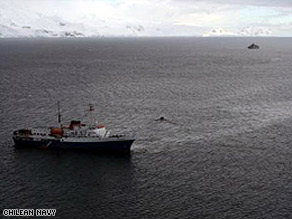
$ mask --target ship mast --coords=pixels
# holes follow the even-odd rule
[[[58,122],[61,126],[61,118],[60,107],[60,103],[61,102],[57,101],[57,105],[58,117]]]
[[[93,118],[93,114],[94,108],[93,104],[89,104],[89,108],[90,118],[90,127],[92,127],[94,123]]]

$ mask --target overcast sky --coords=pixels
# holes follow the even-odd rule
[[[4,0],[0,0],[4,1],[13,3],[24,10],[32,10],[50,16],[57,16],[71,22],[88,22],[92,24],[97,19],[107,22],[116,22],[147,26],[156,26],[161,29],[172,26],[172,30],[167,34],[176,33],[176,28],[200,28],[206,30],[210,30],[218,28],[222,28],[232,32],[240,31],[241,29],[258,27],[268,29],[273,36],[292,36],[292,0],[97,0],[20,0],[22,1],[12,0],[8,1]]]

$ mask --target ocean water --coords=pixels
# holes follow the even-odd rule
[[[271,219],[292,218],[292,38],[109,38],[96,39],[0,39],[0,122],[0,210],[7,208],[56,208],[56,218],[154,218],[158,219],[173,218],[254,218]],[[95,105],[96,118],[107,126],[113,133],[134,134],[137,139],[132,147],[131,155],[126,156],[29,149],[14,149],[12,139],[12,131],[27,126],[53,125],[57,124],[56,101],[61,101],[62,117],[64,123],[74,119],[87,118],[86,111],[90,102]],[[254,42],[260,45],[260,50],[248,50],[247,46]],[[161,122],[154,120],[162,116],[168,120]]]

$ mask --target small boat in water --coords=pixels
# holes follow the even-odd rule
[[[249,47],[248,45],[248,49],[259,49],[260,47],[254,43],[252,43]]]
[[[32,147],[48,149],[59,149],[82,150],[88,151],[107,152],[125,153],[129,153],[132,144],[135,140],[134,138],[122,135],[111,135],[109,131],[102,125],[97,122],[89,125],[85,124],[80,121],[71,121],[70,126],[65,126],[61,124],[61,117],[58,103],[58,122],[60,123],[60,127],[46,127],[26,128],[18,130],[13,132],[13,138],[16,147]],[[93,105],[90,105],[90,109],[89,110],[92,119],[92,111],[94,111]]]

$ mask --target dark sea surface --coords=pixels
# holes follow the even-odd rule
[[[153,218],[157,219],[174,218],[227,218],[244,219],[248,218],[271,219],[292,218],[292,38],[134,38],[130,39],[112,38],[96,39],[0,39],[0,122],[0,214],[4,208],[57,208],[56,218],[105,218],[109,219],[128,218]],[[13,130],[29,126],[57,125],[56,104],[59,99],[61,103],[63,122],[85,118],[89,102],[95,105],[97,119],[105,124],[113,133],[134,134],[137,139],[133,145],[130,156],[125,156],[30,149],[14,149],[12,139]],[[260,45],[260,50],[248,50],[247,46],[254,42]],[[168,120],[160,122],[154,120],[162,116]]]

